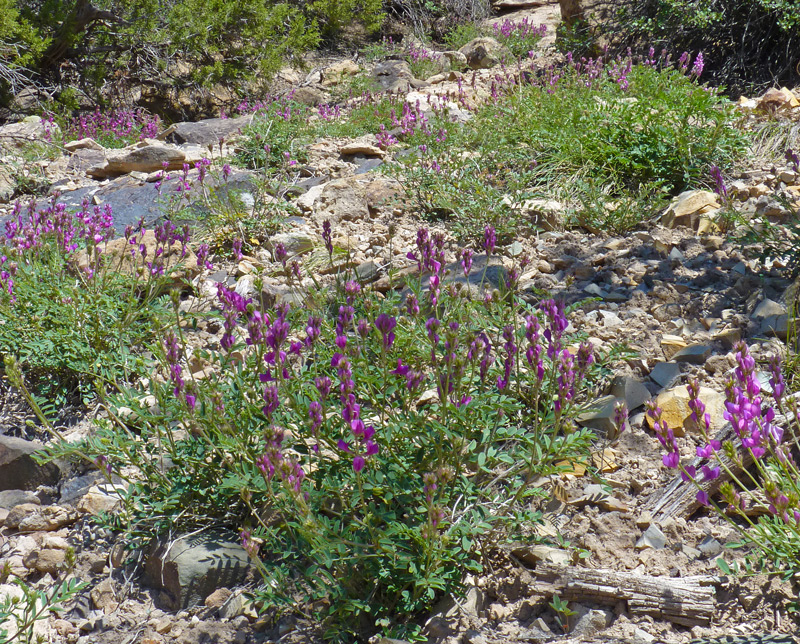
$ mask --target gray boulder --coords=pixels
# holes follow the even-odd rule
[[[145,565],[145,579],[148,584],[165,591],[164,599],[168,609],[177,610],[202,605],[206,598],[219,588],[232,588],[244,581],[250,567],[249,557],[234,533],[220,532],[207,532],[188,536],[183,536],[171,541],[160,541],[152,548]]]

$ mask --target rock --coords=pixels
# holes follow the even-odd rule
[[[681,372],[680,367],[677,363],[671,362],[658,362],[650,372],[649,377],[662,388],[666,389],[673,385],[676,380],[680,377]]]
[[[322,85],[325,87],[332,87],[342,82],[348,77],[356,75],[361,71],[361,67],[352,60],[343,60],[333,64],[322,70]]]
[[[780,110],[794,108],[800,106],[800,101],[788,88],[784,87],[780,89],[772,88],[768,89],[762,97],[757,101],[757,109],[768,112],[772,112]]]
[[[596,637],[599,633],[607,628],[613,622],[613,616],[610,610],[592,609],[572,617],[574,625],[569,635],[586,640],[590,640]]]
[[[788,338],[789,326],[789,317],[786,313],[779,315],[772,315],[764,319],[762,322],[760,330],[761,334],[768,337],[776,337],[785,342]]]
[[[321,245],[322,241],[319,237],[300,232],[290,232],[286,233],[278,233],[269,238],[269,242],[272,248],[275,248],[278,244],[282,244],[290,256],[302,255],[313,250],[316,246]]]
[[[662,337],[660,342],[662,350],[667,360],[669,360],[680,350],[687,347],[687,343],[679,336],[664,334]]]
[[[44,447],[41,443],[5,435],[0,435],[0,490],[31,490],[41,485],[53,485],[57,483],[60,477],[60,469],[53,463],[39,465],[33,460],[32,455]]]
[[[42,548],[33,551],[23,558],[23,562],[24,566],[30,569],[35,570],[43,574],[49,574],[55,577],[63,570],[66,564],[66,551],[61,549],[49,549]]]
[[[608,4],[601,0],[559,0],[562,21],[568,27],[572,27],[580,23],[595,24],[594,15],[596,10],[602,8]]]
[[[492,4],[493,8],[499,12],[511,12],[524,9],[541,7],[549,4],[548,0],[495,0]]]
[[[149,553],[145,566],[145,578],[150,585],[165,590],[166,599],[171,609],[188,608],[200,604],[218,588],[235,586],[244,580],[250,566],[249,556],[233,533],[208,532],[199,534],[181,537],[169,542],[162,541]]]
[[[216,590],[207,597],[206,598],[204,604],[208,609],[219,609],[231,596],[233,594],[231,590],[223,587]]]
[[[243,616],[253,619],[257,618],[258,614],[255,608],[253,600],[245,595],[241,592],[232,593],[219,609],[219,616],[223,619],[233,619],[239,616]]]
[[[4,165],[0,165],[0,203],[8,203],[13,199],[17,191],[18,186],[16,178],[9,163],[9,166]]]
[[[470,69],[486,69],[491,68],[499,64],[504,60],[512,60],[513,56],[507,47],[501,44],[495,39],[488,37],[480,37],[474,39],[459,49],[459,52],[465,56],[468,65]]]
[[[208,148],[218,147],[221,139],[228,142],[231,138],[238,134],[256,118],[251,115],[225,119],[219,118],[204,119],[196,122],[181,122],[173,124],[157,138],[173,144],[191,144]]]
[[[102,513],[111,513],[117,508],[121,501],[121,497],[124,492],[124,486],[117,487],[105,485],[107,486],[93,486],[78,502],[76,508],[79,512],[96,516]]]
[[[38,496],[31,491],[23,490],[12,490],[14,489],[0,491],[0,508],[9,510],[18,505],[26,504],[41,505],[40,500]]]
[[[675,362],[701,365],[704,364],[711,354],[713,346],[704,344],[693,344],[679,350],[673,354],[671,359]]]
[[[359,265],[355,270],[355,276],[358,282],[362,284],[369,284],[376,281],[380,275],[380,270],[378,265],[372,260],[369,260]]]
[[[722,545],[718,540],[708,535],[696,548],[707,558],[713,558],[722,552]]]
[[[340,149],[340,154],[344,157],[349,156],[360,155],[383,158],[385,152],[375,144],[375,137],[371,135],[365,136],[344,145]]]
[[[651,524],[645,531],[635,545],[636,549],[640,551],[650,548],[658,550],[663,549],[666,545],[667,539],[663,532],[654,524]]]
[[[76,521],[78,515],[62,506],[43,506],[27,503],[12,508],[5,520],[5,527],[15,528],[21,532],[52,531],[70,525]]]
[[[387,60],[379,63],[375,66],[371,74],[371,79],[380,86],[382,91],[386,91],[407,93],[412,89],[414,77],[407,62],[398,60]]]
[[[651,397],[649,390],[637,379],[627,376],[618,376],[613,379],[610,391],[611,395],[624,400],[629,411],[632,411],[644,405]]]
[[[601,434],[607,439],[612,440],[617,437],[617,429],[614,422],[615,407],[616,403],[625,400],[614,395],[608,395],[600,398],[591,403],[590,411],[584,413],[577,416],[576,421],[580,426],[587,428],[592,429]]]
[[[79,150],[93,150],[101,152],[105,152],[106,150],[103,146],[91,138],[83,138],[78,140],[68,142],[64,144],[64,148],[69,152],[76,152]]]
[[[718,201],[718,197],[714,192],[699,190],[693,190],[682,193],[676,197],[661,217],[662,224],[670,229],[679,226],[695,228],[700,216],[708,214],[717,210],[721,207]]]
[[[762,320],[771,316],[775,316],[784,314],[787,312],[785,306],[768,298],[761,301],[753,312],[751,317],[758,320]]]
[[[162,170],[164,162],[168,164],[167,170],[179,170],[187,160],[185,152],[178,148],[155,140],[149,140],[140,144],[119,150],[108,150],[104,163],[87,169],[87,174],[94,178],[99,179],[117,176],[135,171],[148,173]]]
[[[534,545],[520,545],[513,547],[512,552],[514,556],[533,567],[539,562],[545,562],[560,565],[568,565],[572,563],[572,555],[567,551],[553,547],[540,544]]]
[[[304,105],[315,107],[329,102],[330,98],[328,94],[320,88],[308,86],[301,86],[293,89],[291,93],[291,99]]]
[[[36,141],[48,141],[60,132],[59,126],[55,123],[51,123],[42,119],[38,116],[29,116],[18,122],[0,126],[0,148],[5,147],[14,147],[19,148]]]
[[[690,418],[692,412],[688,405],[689,399],[689,394],[686,387],[680,386],[665,390],[656,397],[656,405],[662,409],[662,418],[678,437],[683,436],[686,431],[697,431],[697,426]],[[700,387],[699,398],[706,406],[706,413],[710,414],[712,432],[723,428],[726,422],[723,416],[725,399],[725,395],[706,387]],[[649,415],[645,416],[649,427],[653,429],[653,421]]]
[[[327,184],[322,184],[314,185],[296,199],[295,204],[299,209],[305,212],[313,211],[316,202]]]
[[[461,51],[445,51],[441,52],[442,59],[443,58],[448,61],[449,68],[452,70],[456,70],[460,71],[465,70],[468,66],[468,62],[466,57]],[[456,79],[448,79],[452,81]]]
[[[107,613],[116,608],[118,604],[114,587],[114,583],[111,579],[106,578],[93,587],[90,592],[90,596],[93,603],[96,608]]]
[[[326,184],[316,201],[315,210],[319,213],[323,213],[335,223],[343,220],[350,221],[356,221],[369,219],[369,213],[365,181],[353,177],[332,180]]]

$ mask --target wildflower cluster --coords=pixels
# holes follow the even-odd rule
[[[548,299],[532,309],[487,287],[459,288],[447,281],[449,260],[467,277],[488,258],[470,249],[450,250],[442,235],[422,228],[408,257],[416,263],[419,278],[409,281],[409,291],[380,298],[342,274],[326,305],[264,307],[218,284],[215,311],[223,334],[218,349],[204,350],[215,377],[199,377],[191,368],[192,349],[186,331],[191,327],[175,307],[176,322],[162,339],[163,382],[151,378],[148,388],[162,410],[158,416],[136,412],[125,419],[126,429],[103,428],[81,448],[110,464],[135,463],[149,484],[131,498],[134,523],[149,536],[154,515],[163,516],[164,503],[193,508],[192,519],[233,521],[269,582],[282,573],[270,553],[290,550],[299,567],[289,585],[267,584],[267,589],[284,588],[290,597],[297,590],[329,601],[331,629],[361,634],[365,588],[371,595],[370,606],[384,606],[368,618],[389,625],[431,605],[439,594],[459,587],[465,570],[478,565],[471,543],[487,530],[498,530],[530,503],[529,481],[586,456],[591,435],[575,426],[574,417],[586,402],[596,358],[590,346],[570,338],[564,304]],[[160,444],[179,467],[159,471],[153,450]],[[113,437],[133,426],[146,448]],[[495,231],[486,229],[483,251],[497,254]],[[185,437],[149,441],[179,426],[190,430]],[[278,513],[282,537],[261,510],[266,504]],[[325,221],[321,235],[332,254],[333,225]],[[300,575],[313,560],[324,574]],[[499,477],[494,474],[514,463],[526,464]],[[480,512],[466,511],[459,500],[481,508]],[[138,410],[124,394],[118,403]],[[276,245],[277,261],[287,260]],[[186,471],[194,472],[187,486]]]
[[[800,538],[800,473],[787,436],[800,425],[800,414],[795,397],[787,395],[779,358],[773,357],[770,361],[769,391],[765,391],[756,373],[756,363],[746,344],[741,343],[735,348],[737,365],[726,388],[724,419],[729,422],[736,438],[722,442],[711,436],[710,417],[699,397],[700,387],[696,381],[689,384],[691,420],[702,436],[702,442],[696,449],[697,458],[703,459],[699,467],[681,463],[678,445],[673,432],[661,419],[660,410],[651,405],[648,414],[654,419],[657,436],[668,451],[663,458],[664,465],[680,471],[682,477],[698,486],[697,500],[700,504],[711,507],[726,518],[738,517],[745,520],[745,529],[736,521],[730,522],[764,553],[784,565],[798,566],[796,549],[786,562],[787,544],[797,543]],[[722,508],[711,499],[705,482],[717,480],[724,471],[726,480],[718,489],[727,506]],[[768,516],[755,524],[751,517],[759,505]],[[764,491],[763,501],[749,491],[754,488]]]
[[[515,57],[520,58],[533,57],[536,44],[547,34],[547,27],[544,23],[537,26],[526,16],[522,21],[515,21],[507,19],[502,22],[495,22],[493,26],[494,37],[509,49]]]
[[[160,118],[140,109],[136,110],[114,109],[103,113],[99,108],[90,114],[81,114],[68,120],[64,128],[64,135],[67,140],[91,138],[109,148],[123,147],[128,144],[157,136],[160,128]]]

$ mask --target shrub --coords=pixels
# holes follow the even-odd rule
[[[725,84],[731,93],[742,93],[777,82],[792,85],[800,76],[795,53],[800,43],[800,6],[791,0],[616,0],[617,13],[601,25],[601,33],[610,38],[620,52],[631,46],[639,48],[652,46],[669,50],[703,52],[709,77],[716,84]]]
[[[268,583],[256,594],[266,610],[298,602],[321,619],[330,640],[364,640],[377,630],[396,635],[417,633],[414,618],[443,595],[460,589],[466,572],[480,569],[480,559],[507,530],[540,517],[529,505],[538,492],[530,483],[585,459],[592,435],[576,426],[573,417],[590,402],[599,372],[591,344],[566,335],[567,313],[562,304],[548,300],[533,308],[524,304],[513,294],[524,262],[507,272],[500,289],[485,288],[487,257],[494,252],[495,232],[489,227],[484,234],[484,257],[463,249],[456,270],[474,285],[444,284],[446,259],[443,236],[420,229],[414,257],[421,272],[404,293],[380,298],[341,278],[337,291],[308,296],[304,306],[266,309],[219,284],[216,316],[225,331],[218,347],[195,348],[186,331],[195,321],[178,317],[154,352],[159,356],[147,391],[132,389],[116,403],[135,411],[122,420],[113,415],[86,442],[52,448],[51,456],[78,451],[117,470],[134,464],[142,474],[127,500],[136,544],[157,534],[220,522],[242,529],[242,539]],[[289,283],[297,285],[303,269],[279,246],[274,250]],[[217,375],[198,380],[186,366],[191,356],[207,361]],[[329,256],[333,257],[332,230],[327,221],[322,232]],[[156,397],[147,410],[138,402],[144,393]],[[158,464],[167,456],[175,466],[165,469]]]
[[[73,84],[98,102],[103,102],[106,80],[113,77],[117,86],[146,79],[157,89],[224,83],[233,84],[248,81],[265,84],[284,63],[297,61],[302,54],[319,45],[323,36],[331,37],[350,24],[362,24],[367,31],[374,31],[384,19],[380,0],[269,2],[262,0],[243,0],[235,5],[221,0],[137,0],[133,1],[109,0],[97,7],[84,0],[3,0],[0,10],[3,20],[0,39],[0,82],[9,94],[18,90],[21,84],[37,82],[65,90]],[[80,70],[80,78],[63,71],[70,69]]]

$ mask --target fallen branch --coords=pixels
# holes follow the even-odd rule
[[[659,577],[602,569],[594,569],[539,563],[534,571],[538,582],[533,593],[547,595],[557,595],[562,599],[569,601],[591,602],[608,605],[615,605],[621,600],[626,601],[630,615],[647,615],[685,626],[709,625],[715,611],[715,590],[713,586],[721,583],[721,578],[712,576],[696,576],[681,578]]]

